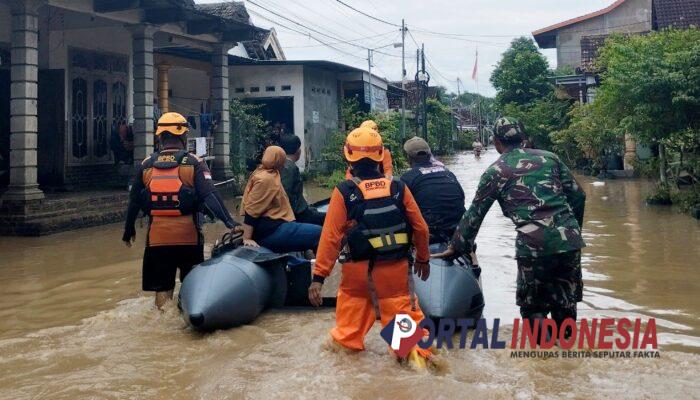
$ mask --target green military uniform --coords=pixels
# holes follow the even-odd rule
[[[323,226],[325,218],[325,214],[318,211],[314,208],[309,206],[303,195],[303,182],[300,171],[295,162],[287,158],[285,161],[285,167],[281,171],[281,181],[289,200],[297,222],[306,223]]]
[[[541,150],[519,148],[518,144],[504,154],[489,167],[482,176],[472,204],[460,222],[452,244],[459,254],[472,252],[474,240],[484,217],[494,201],[499,201],[503,214],[514,222],[517,231],[516,250],[519,271],[517,281],[517,301],[524,319],[536,313],[545,316],[551,312],[554,320],[562,320],[567,317],[576,317],[576,303],[582,299],[582,286],[580,260],[580,249],[585,246],[581,233],[585,200],[585,194],[565,164],[553,153]],[[511,141],[512,137],[524,138],[524,131],[521,124],[512,118],[502,118],[497,121],[493,134],[504,142]]]
[[[309,207],[303,195],[303,183],[299,169],[294,161],[286,158],[284,168],[281,172],[281,181],[289,199],[294,214],[298,216],[305,212]]]

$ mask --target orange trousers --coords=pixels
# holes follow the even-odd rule
[[[350,262],[343,265],[341,281],[337,297],[336,314],[336,326],[331,330],[330,334],[335,341],[346,348],[359,351],[364,349],[364,338],[376,321],[376,314],[369,289],[367,276],[368,262]],[[406,260],[397,261],[377,261],[373,269],[372,277],[376,290],[381,317],[381,325],[384,326],[392,320],[397,313],[409,314],[418,324],[425,317],[420,309],[417,297],[415,301],[416,309],[412,311],[411,306],[408,282],[408,264]],[[416,347],[418,353],[426,358],[432,352]]]

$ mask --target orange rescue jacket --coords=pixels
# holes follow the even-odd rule
[[[342,241],[348,229],[354,225],[354,220],[349,222],[344,197],[336,187],[332,193],[318,248],[316,261],[314,269],[314,275],[327,277],[333,269],[342,247]],[[410,190],[406,186],[404,190],[403,203],[407,219],[412,229],[412,242],[416,249],[416,261],[428,262],[430,254],[428,246],[429,240],[429,234],[428,227]],[[404,262],[404,260],[389,260],[387,261],[377,261],[377,267],[383,263],[392,264]],[[351,268],[353,264],[366,264],[370,261],[348,262],[345,266]]]

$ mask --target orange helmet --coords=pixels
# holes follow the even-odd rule
[[[360,127],[350,132],[347,137],[344,148],[344,154],[347,161],[354,162],[364,158],[368,158],[377,162],[381,162],[384,157],[384,149],[381,137],[377,131],[364,127]]]
[[[379,127],[377,123],[373,120],[365,120],[359,127],[368,128],[375,131],[379,133]]]
[[[185,134],[189,132],[189,125],[187,121],[181,114],[173,112],[167,112],[162,115],[159,119],[157,124],[156,135],[157,136],[164,132],[168,132],[174,135],[179,136]]]

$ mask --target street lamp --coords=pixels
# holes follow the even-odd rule
[[[395,48],[403,48],[403,43],[397,42],[374,48],[368,48],[368,72],[369,76],[368,81],[369,85],[370,109],[370,113],[373,109],[374,101],[373,95],[372,78],[372,55],[374,51],[380,49],[392,46]]]

